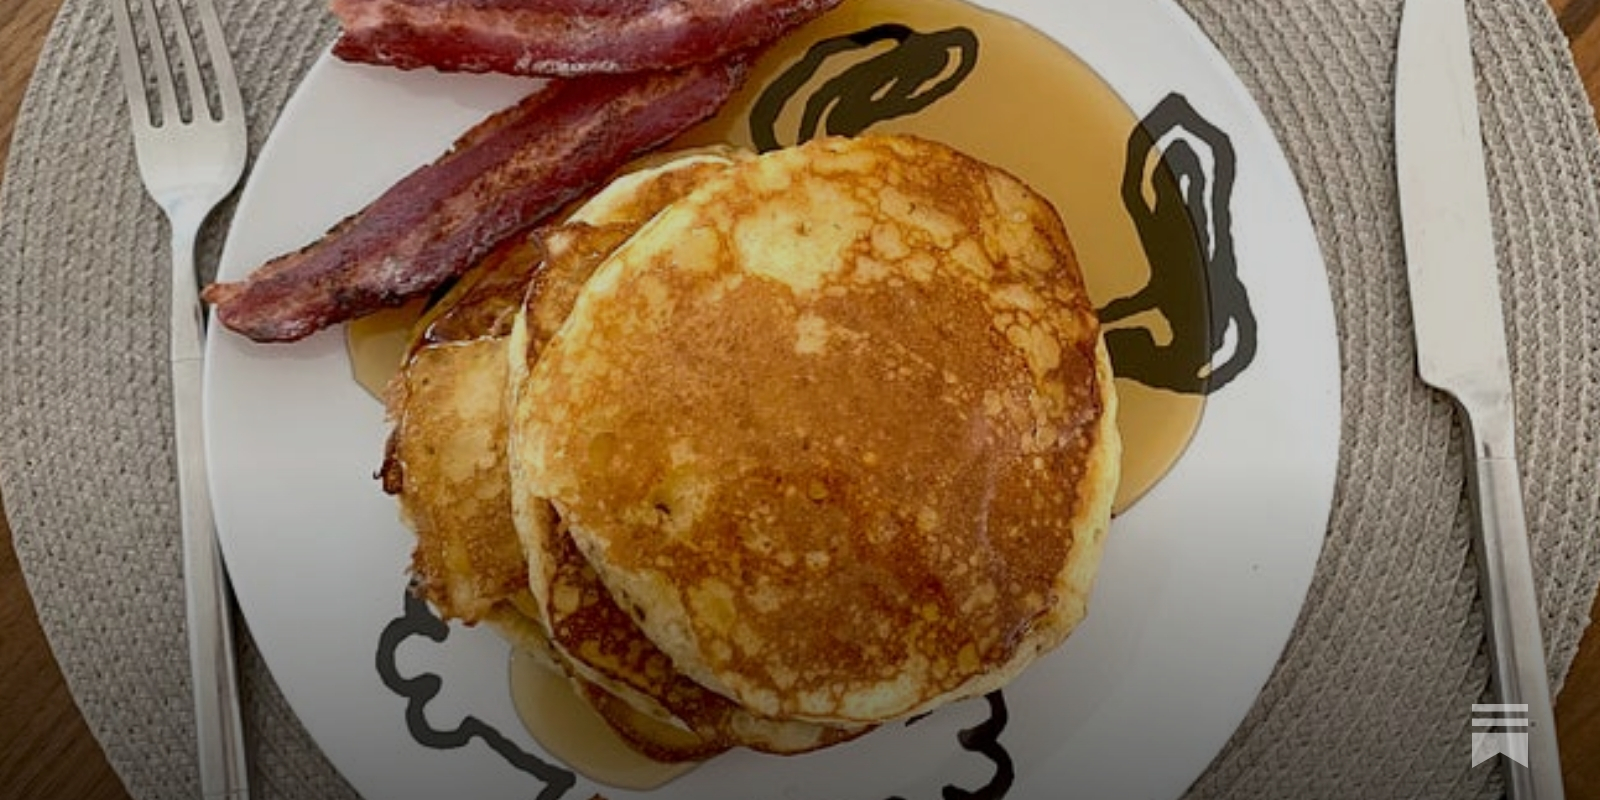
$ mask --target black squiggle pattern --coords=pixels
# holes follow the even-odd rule
[[[1112,301],[1098,312],[1102,323],[1107,326],[1149,310],[1161,311],[1172,330],[1172,342],[1158,345],[1149,329],[1138,327],[1107,328],[1105,337],[1117,374],[1150,386],[1190,394],[1208,394],[1216,391],[1246,370],[1257,352],[1257,328],[1248,293],[1239,278],[1232,234],[1231,198],[1238,158],[1226,133],[1202,117],[1182,95],[1170,94],[1137,126],[1130,136],[1122,190],[1124,204],[1136,226],[1150,262],[1151,282],[1135,294]],[[1231,326],[1236,332],[1234,351],[1223,364],[1212,365]],[[1209,175],[1196,148],[1197,141],[1211,154],[1212,168]],[[1209,305],[1192,302],[1196,295],[1209,298]],[[1173,134],[1163,150],[1157,145]]]
[[[975,790],[969,790],[947,784],[942,791],[942,800],[1002,800],[1009,792],[1015,781],[1014,765],[1011,756],[999,740],[1008,723],[1009,715],[1003,691],[997,690],[985,696],[990,713],[988,718],[974,727],[963,729],[957,734],[958,742],[964,750],[982,755],[994,764],[995,772],[989,782]],[[923,714],[908,720],[906,724],[911,725],[927,717]],[[892,797],[887,800],[906,800],[899,797]]]
[[[896,42],[893,48],[849,68],[825,82],[806,99],[794,145],[821,135],[856,135],[878,122],[915,113],[955,90],[976,67],[979,43],[974,31],[960,27],[931,33],[919,33],[902,24],[885,23],[853,34],[822,40],[813,45],[802,59],[772,81],[758,98],[749,115],[751,139],[758,150],[764,152],[782,147],[776,127],[783,110],[830,59],[888,41]]]
[[[386,687],[407,700],[405,719],[413,739],[425,747],[442,750],[464,748],[474,739],[480,739],[514,767],[530,774],[544,783],[544,788],[536,796],[536,800],[558,800],[572,788],[576,780],[574,773],[551,764],[523,750],[493,727],[472,716],[466,717],[458,728],[443,731],[433,728],[426,718],[426,708],[440,693],[443,681],[437,674],[425,673],[409,678],[401,675],[397,663],[398,648],[409,638],[420,636],[441,644],[449,635],[449,626],[434,615],[425,602],[408,590],[405,594],[405,613],[386,625],[380,637],[376,657],[377,672]]]

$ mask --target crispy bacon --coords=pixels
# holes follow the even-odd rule
[[[411,173],[361,211],[343,221],[310,246],[270,261],[241,282],[212,284],[202,293],[225,326],[257,341],[293,341],[328,326],[424,295],[464,270],[509,236],[536,223],[623,165],[633,155],[659,145],[717,110],[742,80],[747,65],[738,59],[674,72],[555,80],[518,104],[479,123],[438,160]]]
[[[837,5],[840,0],[515,0],[332,0],[331,7],[343,30],[332,52],[346,60],[410,69],[429,65],[440,70],[554,76],[674,69],[689,64],[715,60],[763,45]]]

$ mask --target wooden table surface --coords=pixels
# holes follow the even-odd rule
[[[73,703],[40,628],[13,549],[10,530],[0,512],[0,721],[0,797],[34,800],[118,800],[128,797]],[[1600,800],[1600,625],[1590,626],[1556,708],[1568,797],[1574,800]],[[3,0],[0,4],[0,159],[2,171],[16,113],[43,39],[62,0]],[[1570,41],[1591,100],[1600,101],[1600,0],[1550,0]],[[1599,601],[1591,615],[1600,619]]]

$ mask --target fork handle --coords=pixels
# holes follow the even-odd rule
[[[172,249],[171,376],[186,597],[185,608],[189,645],[200,783],[204,800],[244,800],[248,797],[247,763],[230,617],[231,598],[218,544],[209,491],[202,424],[202,322],[193,259],[196,223],[192,226],[175,217]]]
[[[1540,615],[1509,413],[1467,416],[1473,431],[1473,473],[1470,487],[1479,522],[1479,534],[1474,540],[1488,635],[1492,677],[1499,704],[1527,707],[1525,766],[1510,757],[1502,757],[1508,800],[1560,800],[1564,795],[1558,745],[1540,626]]]

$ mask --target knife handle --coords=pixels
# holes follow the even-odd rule
[[[1539,611],[1518,470],[1509,423],[1499,426],[1501,435],[1484,437],[1474,416],[1469,414],[1474,430],[1472,496],[1479,520],[1479,534],[1474,541],[1486,620],[1494,689],[1501,705],[1527,705],[1527,766],[1507,756],[1502,757],[1508,800],[1559,800],[1564,797],[1560,760],[1541,631]]]

